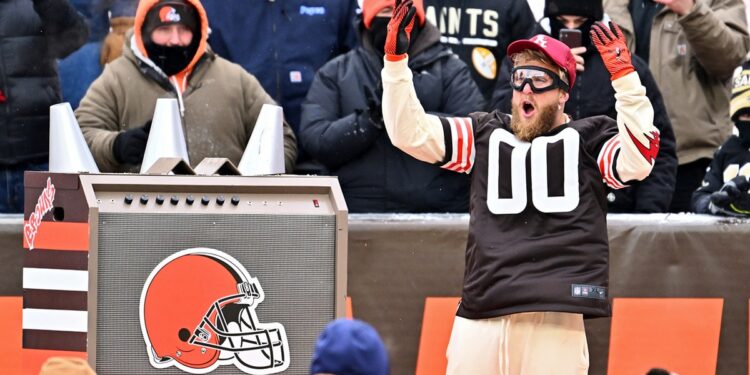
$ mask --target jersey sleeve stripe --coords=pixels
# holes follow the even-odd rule
[[[615,164],[614,159],[616,151],[619,147],[619,135],[613,138],[611,143],[608,148],[607,153],[605,157],[606,165],[605,173],[607,177],[608,185],[613,188],[619,189],[618,184],[614,176],[613,172],[613,168]]]
[[[621,146],[619,135],[616,135],[606,142],[601,151],[598,158],[598,164],[605,183],[613,189],[620,189],[626,187],[617,177],[614,170],[615,162],[616,157]]]
[[[435,164],[439,166],[442,166],[450,162],[453,155],[453,149],[452,134],[452,127],[447,118],[443,117],[438,117],[440,121],[443,128],[444,143],[445,151],[444,155],[443,160],[439,161]]]
[[[450,118],[447,120],[451,123],[452,139],[454,154],[451,159],[451,163],[443,167],[444,168],[457,171],[462,157],[463,149],[463,141],[464,139],[458,119],[454,118]]]
[[[470,118],[463,118],[463,120],[468,137],[467,146],[466,156],[467,156],[466,160],[466,164],[464,168],[464,172],[470,172],[473,166],[475,153],[474,136]]]
[[[612,186],[615,183],[611,177],[611,161],[612,151],[614,147],[617,142],[617,136],[611,138],[605,143],[602,149],[598,158],[599,162],[600,172],[605,182],[608,186]]]
[[[446,118],[450,131],[451,139],[445,141],[447,150],[449,143],[454,153],[447,162],[441,167],[453,171],[466,173],[470,172],[474,159],[474,150],[473,133],[470,118]]]

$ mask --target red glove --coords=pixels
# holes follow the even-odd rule
[[[416,13],[416,9],[413,5],[411,0],[401,1],[397,0],[395,9],[387,28],[388,32],[384,48],[387,61],[399,61],[405,58],[409,45],[411,32],[414,25],[414,17]]]
[[[610,73],[612,81],[622,77],[634,71],[631,59],[630,51],[628,50],[624,36],[619,26],[610,21],[609,23],[610,27],[608,28],[601,22],[597,22],[591,28],[590,35],[593,42],[602,57],[605,66]]]

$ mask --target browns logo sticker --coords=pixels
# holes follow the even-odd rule
[[[284,327],[279,323],[259,323],[255,309],[264,299],[264,293],[258,280],[251,277],[243,266],[231,256],[218,250],[203,248],[195,248],[178,252],[165,259],[154,268],[143,287],[140,303],[140,322],[149,360],[152,366],[160,369],[174,366],[189,373],[202,374],[215,370],[218,366],[234,366],[244,373],[258,375],[280,373],[289,367],[288,343]]]

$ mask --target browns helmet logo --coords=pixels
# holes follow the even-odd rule
[[[255,309],[264,300],[264,293],[257,279],[251,277],[246,270],[237,260],[218,250],[203,248],[196,248],[181,251],[166,258],[151,272],[143,288],[140,303],[140,323],[151,365],[156,368],[167,368],[173,366],[190,373],[201,374],[212,371],[222,365],[233,365],[245,373],[256,375],[274,374],[286,370],[289,365],[288,343],[284,327],[279,323],[259,323]]]
[[[179,13],[178,13],[176,9],[170,6],[164,6],[159,11],[159,18],[162,23],[175,23],[181,21],[181,17]]]

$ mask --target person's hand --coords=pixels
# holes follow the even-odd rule
[[[750,194],[747,189],[750,189],[750,183],[745,176],[738,176],[733,179],[725,183],[720,190],[711,194],[710,199],[710,211],[715,214],[722,213],[726,213],[732,215],[750,215]]]
[[[118,134],[115,139],[113,146],[113,153],[115,158],[119,163],[124,164],[138,165],[142,162],[144,155],[151,125],[151,120],[144,125],[144,126],[127,130]]]
[[[387,27],[388,32],[384,48],[387,61],[399,61],[404,59],[408,50],[410,40],[411,32],[413,28],[416,9],[413,5],[411,0],[400,1],[396,0],[396,7]]]
[[[695,4],[695,0],[654,0],[654,2],[664,5],[679,16],[683,16],[691,11]]]
[[[587,51],[586,47],[574,47],[576,48],[571,48],[571,52],[573,55],[576,62],[576,70],[580,72],[584,71],[585,70],[584,66],[585,62],[583,57],[582,55]]]
[[[360,118],[370,123],[374,127],[378,129],[384,129],[384,124],[382,114],[381,98],[382,96],[382,87],[380,84],[378,88],[374,90],[366,85],[364,88],[364,92],[367,104],[367,108],[362,111]]]
[[[609,28],[601,22],[597,22],[591,28],[590,35],[593,42],[603,59],[605,66],[610,73],[612,82],[613,81],[635,71],[631,61],[631,55],[622,32],[618,26],[612,22],[609,22]]]

